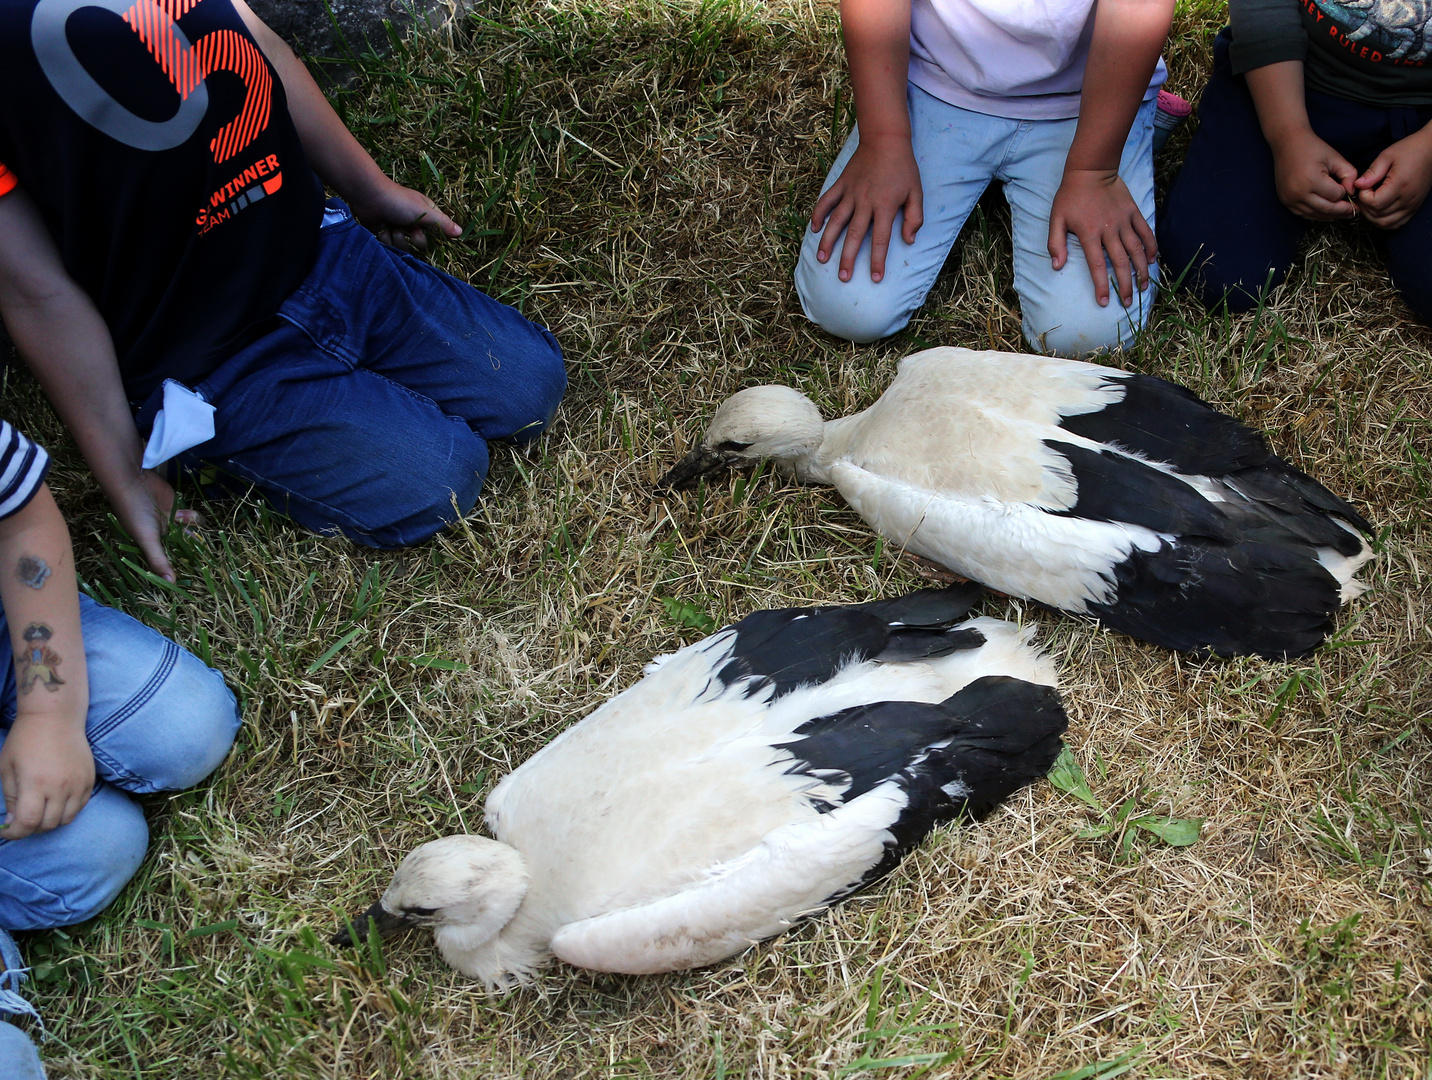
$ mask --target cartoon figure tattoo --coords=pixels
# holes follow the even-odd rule
[[[22,693],[29,693],[37,682],[53,693],[64,683],[55,670],[62,659],[47,645],[52,636],[52,630],[44,624],[32,623],[23,631],[22,637],[29,648],[17,656],[18,689]]]
[[[38,557],[26,555],[19,558],[17,566],[17,574],[20,580],[25,584],[36,590],[41,589],[52,572],[45,560]]]

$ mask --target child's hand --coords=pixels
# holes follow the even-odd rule
[[[816,255],[821,264],[827,262],[842,228],[848,227],[840,258],[838,275],[841,281],[851,280],[855,260],[867,232],[872,230],[871,281],[882,281],[896,212],[905,210],[901,236],[910,245],[923,222],[923,198],[919,171],[908,135],[866,137],[861,131],[859,145],[839,177],[815,204],[811,219],[811,231],[824,230]]]
[[[153,572],[168,581],[175,582],[176,576],[163,547],[162,538],[171,516],[184,526],[195,526],[203,524],[202,516],[195,510],[174,510],[175,493],[171,485],[153,470],[139,470],[127,483],[115,490],[106,490],[106,494],[121,524],[134,540]]]
[[[1354,182],[1359,206],[1368,220],[1377,227],[1390,230],[1400,228],[1420,209],[1432,187],[1432,144],[1424,129],[1387,147]]]
[[[6,813],[4,823],[0,827],[0,838],[13,841],[70,823],[89,800],[95,781],[94,759],[86,737],[83,716],[78,719],[22,712],[17,716],[0,751],[0,787],[3,791]]]
[[[1106,258],[1112,264],[1121,302],[1126,308],[1133,303],[1132,285],[1135,274],[1140,291],[1148,287],[1148,270],[1158,251],[1153,231],[1116,170],[1067,169],[1052,204],[1048,248],[1055,271],[1063,268],[1067,259],[1067,235],[1073,232],[1083,247],[1099,306],[1106,306],[1110,298]]]
[[[1280,200],[1293,214],[1315,221],[1345,220],[1356,215],[1357,207],[1352,201],[1357,170],[1333,148],[1314,134],[1310,128],[1306,128],[1273,145],[1276,190]]]
[[[352,208],[359,221],[375,233],[381,241],[400,250],[411,252],[427,252],[429,245],[427,230],[431,227],[450,239],[460,235],[462,229],[439,210],[433,200],[421,193],[402,186],[384,177],[382,183],[364,199],[354,201]]]

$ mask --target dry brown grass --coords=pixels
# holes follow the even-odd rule
[[[1207,819],[1200,843],[1175,850],[1131,829],[1082,840],[1096,813],[1045,783],[1023,792],[983,825],[941,831],[875,892],[716,969],[639,980],[555,968],[534,988],[491,1000],[451,973],[422,936],[391,943],[384,961],[333,951],[314,937],[376,896],[402,852],[438,834],[479,827],[482,796],[496,778],[636,676],[648,658],[699,636],[668,617],[662,598],[683,599],[722,622],[759,607],[865,599],[919,583],[831,493],[740,476],[700,497],[655,500],[649,488],[727,393],[758,381],[796,382],[832,416],[873,401],[901,355],[923,342],[1021,348],[1004,214],[989,200],[909,333],[873,348],[837,344],[801,319],[790,283],[801,219],[844,132],[843,65],[831,6],[534,1],[492,7],[449,40],[424,39],[368,73],[341,102],[352,125],[406,181],[430,188],[475,234],[439,260],[551,326],[567,350],[573,384],[557,426],[532,455],[496,452],[487,496],[474,518],[421,550],[383,555],[303,534],[246,501],[214,506],[203,539],[174,539],[184,596],[157,589],[129,572],[95,491],[28,385],[10,394],[62,454],[55,482],[71,515],[85,578],[190,645],[208,645],[247,699],[240,745],[209,788],[155,802],[153,857],[113,910],[90,925],[25,941],[54,1038],[45,1052],[53,1077],[911,1077],[934,1058],[958,1052],[929,1075],[984,1077],[1116,1076],[1177,1077],[1405,1077],[1429,1075],[1432,840],[1422,814],[1430,799],[1428,425],[1432,423],[1432,332],[1408,320],[1367,240],[1335,230],[1315,237],[1307,266],[1259,317],[1214,320],[1182,298],[1164,298],[1130,367],[1176,379],[1269,433],[1280,452],[1367,508],[1381,533],[1372,591],[1346,614],[1334,645],[1301,662],[1192,662],[1082,623],[990,598],[983,611],[1033,621],[1063,670],[1072,745],[1100,802]],[[1170,57],[1175,89],[1196,93],[1218,11],[1182,8]]]

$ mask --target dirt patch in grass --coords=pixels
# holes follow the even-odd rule
[[[1305,265],[1260,313],[1224,320],[1167,295],[1127,366],[1177,380],[1269,434],[1278,451],[1363,507],[1378,527],[1380,555],[1329,648],[1298,662],[1192,662],[1082,623],[990,597],[982,611],[1038,624],[1041,643],[1058,658],[1073,723],[1068,740],[1100,810],[1045,783],[1022,792],[983,825],[941,831],[874,892],[715,969],[641,980],[553,968],[535,987],[490,999],[448,970],[420,934],[391,943],[383,956],[330,950],[322,935],[377,896],[402,853],[435,835],[480,828],[482,798],[497,778],[698,631],[674,621],[661,601],[674,598],[722,623],[759,607],[888,596],[920,583],[831,492],[739,475],[699,494],[657,500],[650,488],[729,392],[761,381],[798,384],[831,416],[868,405],[903,355],[928,342],[1021,349],[1005,215],[997,197],[983,204],[925,308],[903,336],[868,348],[835,343],[802,319],[790,282],[804,218],[850,121],[834,7],[824,4],[552,3],[493,4],[452,33],[408,42],[337,99],[350,125],[402,181],[430,190],[467,230],[437,261],[552,327],[566,350],[573,384],[555,429],[530,453],[497,450],[485,499],[471,520],[418,550],[382,554],[302,533],[248,500],[214,505],[200,537],[172,537],[179,590],[143,580],[89,480],[30,385],[12,381],[9,400],[59,452],[53,481],[75,527],[82,573],[95,592],[212,656],[244,695],[246,723],[236,751],[207,788],[151,802],[155,845],[136,883],[95,923],[24,940],[53,1037],[45,1052],[53,1077],[574,1077],[1115,1076],[1261,1078],[1423,1075],[1429,1060],[1429,757],[1429,425],[1432,421],[1432,332],[1410,321],[1365,234],[1338,228],[1314,235]],[[1169,56],[1174,88],[1195,96],[1221,12],[1182,6]],[[1204,820],[1200,842],[1173,848],[1129,822],[1142,813]]]

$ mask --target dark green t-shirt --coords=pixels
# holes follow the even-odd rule
[[[1230,0],[1231,60],[1235,74],[1290,59],[1304,61],[1307,87],[1342,98],[1382,106],[1432,106],[1432,0],[1355,0],[1352,4],[1326,0]]]

